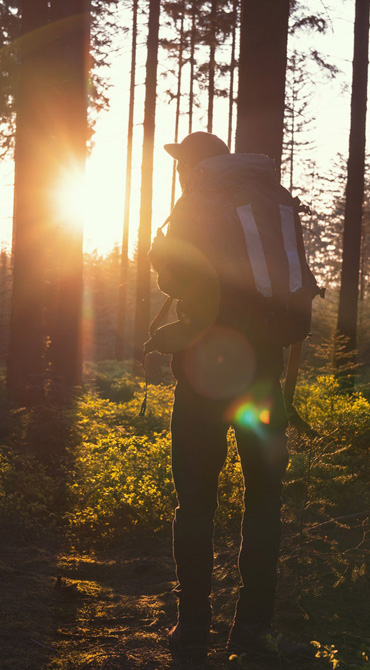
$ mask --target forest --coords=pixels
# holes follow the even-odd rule
[[[0,245],[0,670],[178,670],[195,666],[171,657],[167,636],[176,619],[176,576],[172,543],[172,521],[177,502],[171,470],[171,416],[176,381],[171,371],[171,355],[154,352],[142,359],[150,325],[165,300],[147,252],[180,194],[176,164],[162,149],[163,142],[178,142],[195,130],[217,134],[236,154],[264,154],[274,160],[277,176],[292,197],[299,198],[306,260],[321,290],[313,301],[310,333],[303,342],[285,347],[281,386],[286,389],[289,461],[282,492],[282,529],[275,613],[276,628],[288,637],[312,645],[317,656],[298,667],[347,670],[370,670],[370,182],[366,149],[370,0],[143,0],[0,0],[0,163],[11,170],[11,226],[5,231],[8,185],[3,181]],[[276,652],[275,665],[228,652],[225,648],[239,590],[238,557],[245,485],[233,429],[229,428],[227,458],[220,475],[214,538],[213,619],[207,668],[297,668]],[[348,132],[331,160],[316,130],[325,109],[316,102],[333,84],[347,102]],[[122,179],[118,190],[120,238],[107,249],[114,211],[108,184],[115,177],[103,160],[86,198],[86,186],[108,126],[122,163]],[[341,71],[342,63],[320,47],[335,38],[336,14],[346,15],[347,40],[354,40],[347,76]],[[300,351],[299,370],[292,383],[289,372],[294,351]],[[119,126],[110,114],[120,85]],[[330,101],[333,128],[341,113],[338,99]],[[177,320],[174,304],[162,322]]]

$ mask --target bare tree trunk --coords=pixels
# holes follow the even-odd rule
[[[5,354],[8,348],[7,346],[8,316],[8,256],[6,251],[3,248],[0,252],[0,360],[4,360]]]
[[[178,137],[180,113],[181,95],[182,74],[183,62],[183,44],[184,22],[184,2],[182,2],[182,9],[180,29],[180,38],[179,45],[178,66],[177,87],[176,100],[175,127],[174,141],[178,143]],[[173,166],[172,180],[171,197],[171,211],[174,206],[175,200],[176,178],[176,161],[174,161]]]
[[[151,240],[152,196],[153,160],[155,124],[155,115],[159,30],[160,0],[150,0],[146,72],[143,148],[141,183],[141,196],[140,219],[138,242],[137,265],[136,309],[135,320],[135,344],[134,357],[136,361],[140,361],[142,357],[142,346],[147,337],[150,318],[150,265],[148,256]]]
[[[133,0],[131,63],[129,108],[127,140],[125,202],[122,247],[118,310],[116,341],[116,350],[115,352],[117,360],[122,360],[125,355],[124,337],[126,322],[126,307],[128,263],[128,252],[129,230],[131,191],[132,154],[134,113],[135,89],[136,67],[137,33],[137,24],[138,0]]]
[[[367,244],[367,234],[363,229],[361,240],[361,256],[360,279],[360,300],[362,303],[365,299],[366,273],[366,268],[365,261],[368,257],[366,256]]]
[[[196,0],[193,0],[192,5],[192,19],[191,30],[190,53],[190,71],[189,94],[189,133],[193,132],[192,131],[193,117],[194,93],[194,79],[195,57],[195,31],[196,9]]]
[[[343,242],[342,270],[338,318],[338,334],[347,338],[346,351],[354,351],[356,346],[359,281],[359,273],[364,190],[364,180],[367,94],[369,31],[369,0],[356,0],[354,35],[353,79],[352,84],[351,115],[351,124],[349,146],[348,175],[347,179]]]
[[[51,20],[61,27],[56,41],[54,56],[55,60],[58,104],[59,109],[58,118],[62,118],[62,127],[56,127],[54,152],[57,161],[54,166],[56,177],[64,178],[68,171],[73,171],[82,190],[85,168],[87,133],[87,99],[88,59],[90,36],[90,0],[51,0]],[[77,208],[72,212],[60,214],[59,259],[59,280],[54,332],[52,336],[52,366],[54,377],[62,387],[69,389],[82,383],[82,308],[83,286],[83,212]]]
[[[294,167],[295,145],[295,84],[293,83],[292,97],[291,120],[291,137],[290,158],[289,162],[290,166],[290,181],[289,190],[292,196],[293,193],[294,173]]]
[[[210,22],[210,33],[209,38],[210,42],[209,44],[210,48],[209,57],[209,68],[208,91],[208,114],[207,131],[212,133],[213,127],[214,92],[215,90],[215,61],[216,39],[216,31],[215,24],[217,13],[217,0],[212,0],[210,16],[209,18]]]
[[[229,104],[228,127],[228,145],[231,151],[232,138],[233,122],[234,93],[234,80],[235,68],[236,32],[238,12],[237,13],[238,5],[238,0],[234,0],[233,5],[233,16],[232,39],[231,55],[230,64],[230,74],[229,97]]]
[[[33,389],[33,397],[43,396],[44,372],[44,299],[45,277],[45,228],[48,215],[46,198],[47,186],[48,133],[45,127],[48,113],[48,92],[50,81],[45,32],[40,30],[48,21],[48,0],[22,0],[21,5],[23,39],[19,43],[19,79],[16,99],[17,121],[15,159],[13,250],[13,289],[11,311],[7,382],[10,389],[20,399],[24,399],[25,389]],[[26,38],[37,33],[38,39]]]
[[[289,0],[242,0],[240,55],[239,68],[238,115],[237,119],[236,142],[237,151],[262,153],[274,158],[278,174],[280,174],[283,132],[285,85],[287,42],[289,10]]]

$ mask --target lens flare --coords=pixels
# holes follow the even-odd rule
[[[219,399],[237,397],[243,395],[252,382],[256,367],[256,357],[253,347],[243,335],[237,331],[217,324],[211,327],[193,346],[188,348],[183,357],[183,372],[191,386],[202,396]]]
[[[259,416],[261,422],[267,425],[270,423],[270,411],[267,409],[263,409],[260,414],[260,418]]]
[[[239,406],[235,413],[234,418],[235,422],[242,427],[255,428],[259,425],[259,413],[256,407],[251,403],[246,403]]]
[[[270,424],[270,409],[265,405],[269,403],[265,398],[263,404],[254,399],[251,394],[240,399],[229,407],[226,414],[226,418],[233,426],[252,430],[261,435],[264,427]]]

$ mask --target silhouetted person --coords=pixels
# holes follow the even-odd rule
[[[146,352],[157,350],[163,353],[173,353],[172,368],[177,381],[172,418],[172,469],[178,500],[173,529],[173,544],[179,585],[176,590],[179,600],[178,621],[170,634],[170,648],[183,659],[206,660],[211,619],[210,593],[212,585],[214,516],[217,506],[218,478],[227,454],[227,431],[231,425],[234,429],[245,482],[245,505],[239,563],[242,582],[228,645],[229,651],[259,653],[268,651],[267,635],[273,635],[278,651],[289,658],[310,653],[309,647],[281,638],[271,627],[274,605],[281,524],[280,519],[282,479],[288,462],[285,431],[287,422],[279,379],[283,368],[282,348],[274,339],[274,334],[262,330],[255,300],[245,292],[244,273],[250,272],[239,252],[242,243],[228,224],[228,204],[239,207],[249,202],[248,189],[264,180],[266,188],[277,188],[274,162],[266,156],[251,154],[231,154],[225,143],[213,134],[198,132],[188,135],[181,143],[164,145],[175,160],[183,193],[172,212],[166,237],[160,230],[153,243],[149,258],[158,273],[158,284],[163,292],[179,300],[178,307],[179,321],[160,328],[146,345]]]

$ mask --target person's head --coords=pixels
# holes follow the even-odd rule
[[[229,149],[223,141],[215,135],[210,133],[198,131],[188,135],[179,143],[168,144],[164,145],[165,150],[177,161],[177,167],[181,188],[183,189],[191,183],[193,176],[193,169],[199,162],[215,156],[230,153]]]

